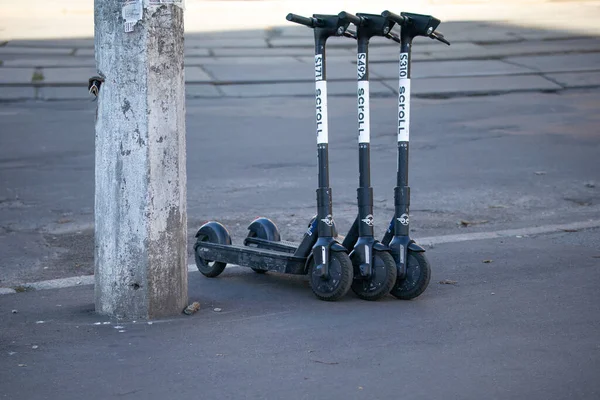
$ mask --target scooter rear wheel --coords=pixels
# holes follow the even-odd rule
[[[225,268],[227,264],[226,263],[209,260],[200,257],[196,251],[195,256],[196,265],[198,269],[204,276],[212,278],[217,276],[221,274]]]
[[[227,264],[223,262],[219,262],[211,260],[208,260],[200,256],[198,251],[195,246],[194,252],[196,265],[199,271],[205,276],[211,278],[216,277],[223,272]],[[202,236],[198,237],[197,243],[201,242],[218,243],[222,244],[218,234],[212,229],[205,229],[203,233],[201,227]],[[229,237],[227,234],[226,244],[232,244]]]
[[[352,284],[352,290],[358,297],[364,300],[373,301],[378,300],[388,295],[396,282],[397,274],[397,268],[393,257],[388,251],[383,251],[373,250],[373,259],[372,272],[369,277],[364,277],[360,275],[360,261],[351,257],[355,269],[354,274],[354,280]]]
[[[353,275],[353,270],[352,263],[348,255],[344,252],[336,252],[330,251],[329,276],[326,280],[321,277],[320,272],[315,269],[316,265],[313,257],[308,271],[311,289],[317,298],[326,301],[336,301],[346,295],[352,285]]]
[[[409,300],[416,298],[424,292],[429,283],[431,275],[431,267],[423,252],[414,252],[409,250],[407,256],[407,269],[405,278],[401,280],[397,280],[391,291],[391,294],[398,299]]]

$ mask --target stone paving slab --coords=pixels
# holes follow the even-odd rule
[[[202,39],[215,40],[245,38],[264,39],[270,37],[269,29],[228,30],[208,31],[199,32],[193,25],[186,24],[185,29],[185,40],[187,41],[204,40]]]
[[[598,53],[574,54],[548,55],[544,56],[535,56],[515,57],[507,58],[506,61],[527,67],[540,72],[556,72],[581,71],[600,70],[600,52]]]
[[[314,69],[309,63],[291,63],[284,66],[273,64],[242,64],[238,65],[220,64],[208,64],[204,66],[205,70],[218,81],[225,82],[241,82],[296,81],[301,80],[314,81]],[[356,65],[352,63],[348,59],[348,62],[327,62],[327,77],[329,80],[342,79],[356,79]]]
[[[478,54],[484,51],[482,46],[472,43],[456,43],[449,47],[441,43],[437,43],[423,40],[419,41],[415,40],[413,44],[412,53],[413,60],[441,59],[454,58],[456,54]],[[399,45],[396,44],[391,46],[370,48],[369,57],[371,61],[380,62],[394,61],[398,60],[399,54]]]
[[[292,96],[314,96],[314,82],[298,82],[300,83],[270,84],[224,85],[220,87],[227,97],[269,97]],[[336,96],[342,95],[352,96],[356,96],[356,84],[353,80],[348,82],[328,82],[328,94]],[[371,82],[370,87],[371,96],[383,95],[388,96],[393,94],[392,90],[380,82]]]
[[[55,58],[19,58],[3,61],[2,66],[7,67],[86,67],[95,66],[95,58],[77,57],[57,57]]]
[[[524,40],[559,40],[571,38],[580,38],[584,37],[593,38],[593,36],[582,34],[584,33],[561,30],[553,30],[533,29],[523,28],[514,34]]]
[[[50,84],[54,85],[59,84],[76,84],[87,85],[89,78],[97,74],[95,67],[87,67],[83,68],[48,68],[41,70],[44,78],[42,82],[44,84]]]
[[[483,23],[465,22],[443,22],[438,29],[454,44],[462,42],[491,43],[502,43],[517,42],[524,39],[519,36],[522,28],[509,25],[500,25]],[[313,42],[312,35],[284,35],[276,37],[270,40],[270,44],[275,47],[286,46],[310,46]],[[383,45],[388,39],[376,37],[372,40],[372,44],[379,45]],[[342,42],[336,46],[341,46],[352,47],[352,44]],[[562,38],[574,35],[570,33],[557,36]],[[397,33],[397,28],[393,31]],[[423,39],[416,39],[420,41]]]
[[[540,76],[508,76],[476,77],[440,78],[414,79],[412,88],[415,95],[434,95],[438,96],[451,95],[480,94],[484,95],[489,94],[519,91],[552,90],[561,90],[561,86],[546,79]],[[389,87],[395,89],[398,84],[397,79],[383,82]]]
[[[203,97],[212,98],[220,97],[223,95],[215,85],[203,84],[185,84],[185,93],[186,97],[191,98],[205,98]]]
[[[427,58],[441,60],[466,59],[479,59],[500,58],[513,56],[570,52],[591,52],[600,51],[600,40],[596,39],[567,39],[569,40],[523,42],[496,44],[457,43],[450,46],[439,46],[435,47],[419,45],[416,41],[412,51],[415,56],[423,53]],[[396,60],[396,54],[392,52],[386,47],[374,48],[370,52],[371,60],[380,62]]]
[[[495,37],[509,41],[515,40],[510,36],[523,32],[525,35],[533,30],[521,26],[517,26],[509,23],[495,22],[465,21],[445,21],[443,20],[438,29],[443,33],[448,35],[450,40],[456,39],[456,35],[467,34],[463,37],[470,41],[477,39],[477,35],[484,36],[487,32],[490,37]],[[312,38],[312,31],[304,27],[291,25],[292,26],[280,26],[272,28],[273,38],[286,38],[303,37]],[[392,31],[397,33],[399,30],[397,24]],[[355,30],[352,26],[350,30]]]
[[[483,45],[486,54],[490,56],[502,56],[555,53],[590,51],[600,51],[600,39],[594,38],[584,38],[582,39],[575,39],[540,41],[525,41],[517,43],[487,45]]]
[[[555,81],[568,88],[578,88],[595,87],[600,86],[600,72],[594,71],[596,72],[573,72],[550,74],[545,74],[546,77]]]
[[[438,30],[443,33],[452,44],[466,41],[480,44],[487,43],[509,44],[511,42],[517,42],[525,40],[548,40],[557,39],[580,38],[585,35],[574,31],[562,30],[548,30],[517,25],[511,23],[499,22],[455,21],[446,22],[442,21]]]
[[[222,64],[229,65],[263,64],[270,64],[275,65],[293,63],[302,63],[298,57],[288,56],[258,57],[250,57],[246,56],[240,57],[231,57],[185,57],[185,64],[188,65]],[[315,57],[310,57],[312,63]],[[345,61],[348,57],[344,56],[343,58]]]
[[[38,93],[37,98],[41,100],[53,101],[54,100],[82,100],[93,101],[93,96],[88,93],[87,88],[87,79],[81,86],[75,87],[64,87],[66,86],[58,87],[54,86],[40,87]]]
[[[10,101],[23,100],[34,99],[36,95],[36,88],[29,86],[17,87],[19,86],[0,86],[0,101]]]
[[[81,38],[79,39],[64,39],[32,40],[13,40],[9,41],[6,45],[8,47],[23,47],[46,48],[64,48],[68,49],[79,48],[94,48],[94,38]]]
[[[187,48],[185,49],[184,50],[184,56],[204,56],[206,57],[211,55],[211,51],[209,49],[201,48]]]
[[[45,48],[23,47],[11,46],[8,45],[0,47],[0,56],[9,55],[19,55],[23,54],[38,55],[58,55],[67,56],[73,53],[74,48],[50,48],[52,47]]]
[[[212,82],[212,77],[207,74],[201,67],[194,66],[190,66],[185,68],[185,79],[186,83],[188,82],[199,83]]]
[[[0,84],[30,84],[32,81],[34,70],[33,68],[10,68],[0,67]]]
[[[282,56],[306,56],[307,54],[314,54],[314,48],[266,48],[264,49],[213,49],[212,51],[215,57],[226,56],[250,56],[259,57]],[[348,49],[342,48],[333,48],[327,50],[327,54],[336,55],[342,55],[353,54],[354,52]],[[186,53],[186,55],[192,55],[187,53]]]
[[[496,60],[466,60],[464,61],[449,61],[419,62],[412,64],[412,68],[411,73],[413,78],[446,77],[477,76],[506,75],[514,75],[532,73],[532,69],[510,64]],[[373,77],[382,78],[398,78],[398,62],[393,63],[377,63],[370,66],[370,71]]]
[[[93,48],[79,48],[75,50],[74,55],[76,56],[95,57],[95,49]]]
[[[465,24],[464,28],[456,31],[449,29],[449,24],[442,23],[439,29],[452,44],[453,45],[463,42],[473,42],[478,44],[483,43],[506,43],[517,42],[523,39],[515,35],[514,31],[508,27],[485,26],[487,24]]]
[[[275,38],[268,41],[270,45],[275,48],[284,47],[284,48],[291,47],[297,47],[314,48],[314,40],[312,36],[308,37]],[[344,48],[356,48],[357,44],[356,40],[344,37],[332,37],[327,40],[327,48],[343,47]],[[394,45],[394,42],[389,39],[381,37],[373,37],[370,41],[370,46],[374,47],[379,46]]]
[[[200,38],[196,39],[186,38],[185,45],[186,50],[189,48],[263,48],[267,47],[267,41],[263,38],[245,38],[241,36],[237,38],[224,39],[204,38]]]
[[[312,30],[306,27],[298,25],[293,25],[291,24],[286,26],[276,26],[271,28],[267,32],[270,36],[275,37],[307,37],[312,38],[313,34]]]

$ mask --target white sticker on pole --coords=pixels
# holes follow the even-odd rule
[[[411,83],[410,79],[399,79],[398,104],[398,142],[409,142],[410,111],[410,91]]]
[[[134,28],[137,22],[141,20],[143,15],[143,0],[124,0],[122,7],[122,16],[124,20],[124,32],[133,32]]]
[[[358,121],[359,143],[370,143],[370,112],[369,101],[370,97],[369,92],[369,81],[358,81]]]
[[[364,78],[367,70],[367,64],[366,66],[367,60],[367,54],[365,53],[358,53],[357,56],[357,74],[358,80],[360,80]]]
[[[316,103],[316,122],[317,144],[323,144],[328,143],[328,125],[327,102],[327,90],[326,81],[316,81],[316,95],[315,99]]]
[[[318,54],[316,55],[315,56],[315,81],[319,81],[323,80],[323,58],[322,54]]]
[[[398,142],[404,141],[409,142],[410,111],[410,80],[408,75],[409,55],[407,52],[401,52],[399,58],[399,80],[398,103]]]

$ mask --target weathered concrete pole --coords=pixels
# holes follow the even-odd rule
[[[185,137],[185,124],[183,8],[178,0],[95,0],[95,38],[97,71],[105,80],[100,89],[96,127],[95,196],[95,300],[98,313],[126,319],[155,318],[181,313],[187,302],[187,239]]]

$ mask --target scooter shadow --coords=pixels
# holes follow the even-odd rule
[[[207,278],[200,276],[193,284],[200,284],[202,292],[209,295],[213,294],[219,298],[234,297],[238,299],[247,298],[257,301],[264,299],[295,302],[299,300],[305,301],[310,300],[321,302],[313,294],[310,287],[308,276],[284,274],[270,271],[264,274],[256,273],[249,268],[236,266],[226,268],[222,274],[215,278]],[[344,302],[351,301],[362,301],[351,290],[340,301]],[[377,302],[394,300],[390,295]]]

